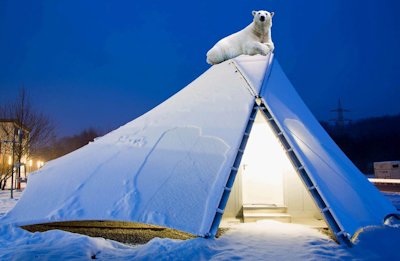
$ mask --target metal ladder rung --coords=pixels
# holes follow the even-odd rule
[[[338,237],[343,236],[348,239],[349,238],[349,234],[345,231],[342,230],[334,234]]]
[[[232,189],[228,187],[224,187],[225,192],[226,191],[229,191],[229,193]]]
[[[217,208],[216,212],[221,214],[225,213],[223,212],[225,211],[219,208]]]

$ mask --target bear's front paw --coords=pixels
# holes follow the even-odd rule
[[[259,54],[264,55],[262,56],[266,56],[270,51],[270,49],[268,48],[261,48],[259,52]]]
[[[269,53],[269,48],[264,44],[257,42],[251,42],[246,45],[244,49],[244,54],[253,55],[259,54],[265,56]]]
[[[270,49],[267,45],[263,44],[261,44],[258,49],[258,54],[265,56],[269,53],[270,53]]]
[[[272,43],[265,43],[266,47],[268,48],[268,52],[271,52],[271,54],[274,50],[274,44]]]

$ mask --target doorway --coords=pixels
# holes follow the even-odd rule
[[[311,224],[320,227],[326,226],[319,211],[305,187],[289,159],[280,141],[271,128],[269,124],[262,114],[258,112],[250,134],[232,190],[229,197],[228,203],[225,209],[223,218],[228,222],[250,222],[265,219],[271,219],[280,221],[307,224]]]
[[[242,171],[243,205],[262,205],[281,206],[285,205],[284,196],[284,174],[287,168],[286,163],[281,159],[286,157],[281,147],[272,131],[267,124],[262,115],[258,113],[250,135],[242,161],[241,165]]]

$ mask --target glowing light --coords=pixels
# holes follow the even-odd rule
[[[37,168],[40,168],[41,166],[41,161],[37,161]]]
[[[29,160],[29,167],[32,167],[33,163],[33,160]]]
[[[37,167],[38,169],[42,167],[44,164],[44,162],[39,160],[37,162]]]
[[[8,163],[10,165],[12,165],[12,156],[9,156]]]

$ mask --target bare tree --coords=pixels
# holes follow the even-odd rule
[[[42,146],[49,144],[55,135],[55,126],[48,116],[35,110],[31,105],[27,91],[22,87],[16,100],[12,103],[0,107],[0,118],[14,122],[16,126],[10,128],[9,125],[2,125],[3,136],[16,141],[14,144],[12,152],[14,156],[13,161],[16,162],[21,162],[22,157],[25,156],[28,158],[38,150]],[[3,171],[3,181],[6,177],[10,171]]]

